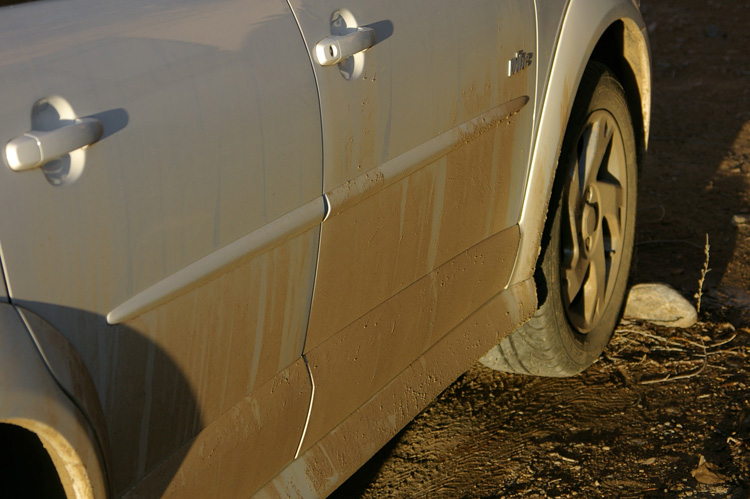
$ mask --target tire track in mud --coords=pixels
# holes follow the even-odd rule
[[[380,473],[387,476],[388,483],[360,490],[344,487],[338,493],[338,497],[448,497],[473,496],[467,489],[502,494],[507,485],[533,472],[524,456],[534,455],[537,447],[557,461],[568,464],[578,463],[563,447],[552,444],[561,430],[574,442],[584,442],[605,436],[592,429],[591,421],[627,410],[639,401],[639,395],[628,388],[616,392],[601,381],[610,377],[605,374],[584,376],[574,379],[533,378],[494,372],[478,365],[448,390],[411,425],[391,442],[373,461],[384,460],[378,464]],[[365,469],[358,478],[371,474],[373,470]]]
[[[748,497],[750,475],[750,403],[747,398],[750,376],[744,367],[731,372],[727,366],[740,367],[750,354],[750,333],[739,334],[726,355],[711,361],[703,376],[661,384],[639,384],[639,380],[657,378],[666,370],[681,366],[683,353],[666,359],[657,336],[674,338],[675,331],[663,328],[643,336],[618,335],[603,358],[583,374],[570,378],[538,378],[495,372],[477,364],[444,393],[332,496],[337,498],[424,497],[496,497],[519,498],[573,497],[694,497]],[[728,477],[725,483],[710,485],[698,483],[691,475],[702,454]],[[709,334],[725,336],[724,326],[703,323],[683,334],[695,338]],[[638,338],[648,339],[652,344],[639,343]]]

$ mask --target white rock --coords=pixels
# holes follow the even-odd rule
[[[733,216],[732,220],[733,226],[734,224],[737,228],[738,227],[750,224],[750,215],[746,214],[738,214]]]
[[[662,326],[683,328],[691,326],[697,322],[697,313],[692,304],[673,288],[666,284],[658,283],[646,283],[633,286],[629,292],[624,313],[624,317],[643,320]]]

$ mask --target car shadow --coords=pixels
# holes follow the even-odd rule
[[[22,310],[31,310],[34,315],[51,319],[52,333],[35,331],[35,336],[48,338],[39,342],[42,349],[59,348],[64,355],[80,356],[81,364],[67,362],[69,366],[83,366],[85,372],[75,373],[70,379],[79,380],[89,377],[97,394],[87,400],[75,400],[76,405],[86,411],[85,416],[96,432],[105,461],[113,496],[119,496],[138,482],[145,481],[139,487],[153,497],[161,497],[190,449],[193,437],[204,427],[203,417],[192,386],[180,367],[168,352],[150,338],[133,327],[125,325],[108,325],[104,316],[72,308],[37,302],[21,302]],[[44,321],[36,319],[29,322],[33,330]],[[59,331],[72,331],[76,333],[65,338]],[[69,395],[77,388],[63,385]],[[53,358],[52,352],[47,351],[44,356]]]

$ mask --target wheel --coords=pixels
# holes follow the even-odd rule
[[[577,374],[593,363],[599,356],[608,342],[621,314],[626,291],[633,249],[638,167],[633,126],[622,86],[606,66],[591,62],[586,68],[565,134],[543,239],[543,249],[536,275],[540,307],[531,320],[516,330],[479,360],[493,369],[517,373],[561,377]]]

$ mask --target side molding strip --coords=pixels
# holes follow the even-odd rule
[[[272,248],[322,222],[326,212],[325,199],[321,196],[208,255],[198,260],[137,294],[115,308],[107,314],[107,323],[112,324],[121,323],[163,303],[174,296],[206,280],[218,271],[239,264],[243,259]]]
[[[484,113],[433,138],[428,141],[333,189],[326,194],[329,204],[329,214],[335,215],[417,171],[485,132],[500,125],[522,109],[529,101],[529,96],[520,96],[500,105]]]

